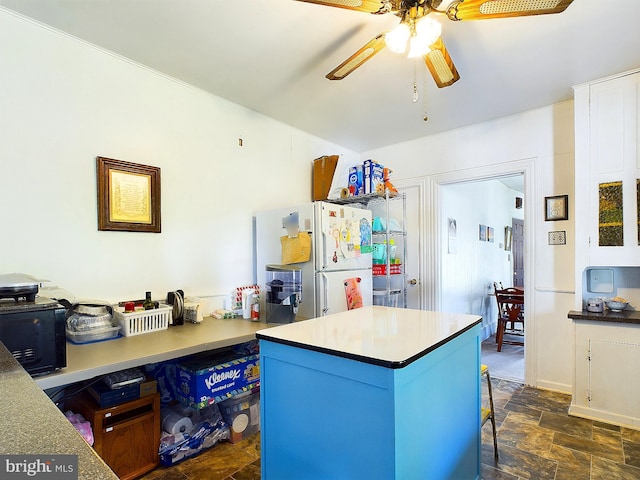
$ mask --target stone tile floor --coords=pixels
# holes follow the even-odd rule
[[[481,476],[482,480],[640,480],[640,431],[623,428],[599,422],[567,416],[571,396],[558,393],[530,388],[511,381],[493,378],[493,392],[498,432],[499,461],[495,464],[490,421],[485,424],[482,431]],[[260,440],[257,434],[236,444],[222,443],[196,457],[169,468],[159,467],[142,478],[146,480],[260,480]],[[483,393],[486,398],[486,388],[483,384]]]

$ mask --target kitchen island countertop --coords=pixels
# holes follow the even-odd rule
[[[372,306],[314,319],[284,325],[256,332],[258,338],[308,349],[391,368],[401,368],[434,350],[481,322],[481,317],[463,314]]]

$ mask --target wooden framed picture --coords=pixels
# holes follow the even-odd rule
[[[512,239],[512,227],[510,226],[505,226],[504,229],[504,247],[505,251],[511,251]]]
[[[545,197],[545,221],[568,220],[568,195],[560,195],[554,196]]]
[[[98,230],[145,232],[161,233],[161,189],[160,168],[101,157],[97,157],[98,225]]]

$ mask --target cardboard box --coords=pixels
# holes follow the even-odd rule
[[[338,162],[339,156],[337,155],[319,157],[313,161],[313,182],[312,201],[325,200],[328,198],[335,170]]]
[[[150,378],[152,379],[146,378],[148,379],[139,384],[140,388],[140,392],[139,394],[141,398],[146,396],[155,394],[157,391],[157,380]]]
[[[369,159],[364,161],[364,193],[366,194],[375,193],[384,194],[385,189],[384,184],[384,169],[383,165]]]
[[[233,352],[223,352],[201,356],[189,361],[176,364],[176,397],[183,404],[197,408],[202,408],[213,403],[218,403],[237,395],[250,391],[259,386],[259,355],[250,355],[238,358]]]
[[[363,171],[363,165],[358,165],[356,166],[350,167],[349,172],[348,187],[350,196],[356,196],[364,194]]]
[[[260,430],[260,391],[253,392],[226,400],[219,404],[219,408],[223,418],[230,428],[230,442],[235,443],[254,434]]]

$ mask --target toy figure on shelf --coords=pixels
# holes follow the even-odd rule
[[[390,169],[385,167],[384,170],[384,187],[391,193],[398,193],[398,191],[390,181],[389,177],[392,172]]]

